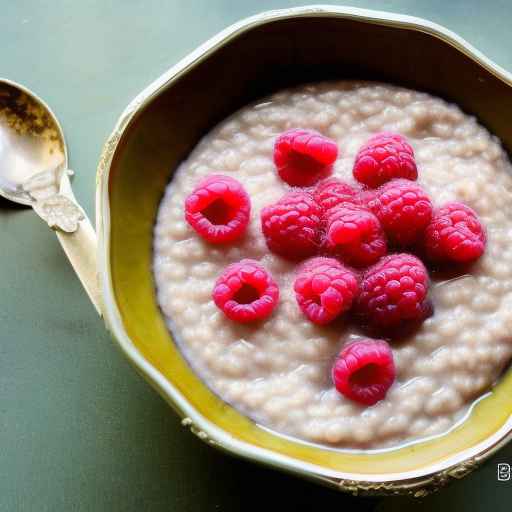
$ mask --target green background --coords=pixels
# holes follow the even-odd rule
[[[496,481],[496,463],[512,461],[512,444],[468,478],[435,495],[415,502],[401,498],[379,499],[352,498],[256,465],[233,459],[206,446],[181,426],[176,416],[129,365],[114,346],[63,255],[55,237],[32,212],[0,201],[0,511],[129,511],[133,510],[210,511],[264,510],[279,507],[286,510],[339,509],[388,511],[393,509],[511,511],[512,482],[500,483]],[[23,83],[45,99],[57,113],[67,135],[77,197],[92,218],[94,214],[95,169],[103,143],[126,104],[142,89],[199,44],[234,21],[263,10],[308,3],[293,1],[166,0],[132,0],[36,1],[0,0],[0,76]],[[407,13],[428,18],[451,28],[504,67],[512,70],[512,3],[507,0],[473,0],[377,1],[365,0],[350,5]]]

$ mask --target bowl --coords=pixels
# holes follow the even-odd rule
[[[465,111],[475,116],[510,149],[512,145],[512,127],[503,112],[512,111],[512,77],[452,32],[430,22],[411,17],[345,7],[317,6],[267,12],[244,20],[224,30],[182,60],[143,91],[126,108],[104,148],[98,168],[97,207],[98,254],[105,321],[116,342],[138,371],[182,417],[182,424],[207,443],[248,459],[273,466],[355,494],[406,494],[419,497],[469,473],[512,437],[512,372],[508,372],[488,395],[476,404],[468,420],[444,435],[400,448],[377,451],[334,450],[287,437],[256,424],[216,396],[189,367],[167,328],[157,303],[152,272],[152,232],[159,202],[174,170],[209,129],[243,105],[279,89],[306,82],[334,79],[363,79],[390,82],[433,93],[459,105]]]

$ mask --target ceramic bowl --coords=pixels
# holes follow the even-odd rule
[[[512,127],[505,113],[512,111],[512,76],[448,30],[429,22],[410,17],[344,7],[318,6],[267,12],[236,23],[194,51],[138,95],[126,109],[105,146],[98,168],[97,210],[98,253],[103,299],[103,316],[116,342],[138,371],[182,417],[182,423],[205,442],[232,453],[355,493],[397,493],[421,496],[469,473],[512,436],[512,371],[508,373],[492,391],[475,406],[468,420],[448,434],[409,446],[382,451],[333,450],[286,437],[258,425],[218,398],[190,368],[167,329],[157,303],[152,272],[152,232],[159,201],[176,167],[210,128],[240,107],[271,92],[300,83],[331,79],[368,79],[395,83],[441,96],[475,116],[510,149],[512,145]]]

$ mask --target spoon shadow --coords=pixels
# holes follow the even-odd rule
[[[1,196],[0,197],[0,212],[6,211],[6,212],[10,211],[25,210],[31,207],[28,207],[30,206],[20,204],[9,200]]]

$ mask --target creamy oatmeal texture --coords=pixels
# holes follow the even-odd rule
[[[431,95],[389,85],[361,82],[330,82],[287,90],[240,110],[205,137],[177,171],[160,205],[154,239],[154,270],[160,305],[192,367],[218,395],[257,421],[280,432],[332,446],[375,448],[390,446],[446,431],[465,415],[470,404],[494,383],[512,355],[512,168],[497,139],[457,107]],[[405,135],[414,148],[419,171],[419,182],[431,195],[436,205],[459,199],[477,211],[489,234],[486,254],[472,267],[470,274],[450,279],[433,278],[431,293],[436,312],[411,339],[392,344],[398,378],[384,400],[371,407],[363,407],[344,398],[333,387],[330,376],[332,363],[344,344],[361,336],[356,327],[340,320],[325,328],[311,324],[301,313],[292,292],[296,266],[269,252],[260,229],[260,208],[280,198],[289,187],[278,178],[272,160],[273,141],[278,134],[292,127],[315,129],[338,142],[340,153],[333,173],[352,182],[352,166],[357,150],[372,134],[388,129]],[[247,235],[241,240],[223,247],[207,245],[184,221],[183,202],[199,179],[213,172],[231,175],[242,183],[251,197],[253,211]],[[244,326],[230,321],[215,306],[210,295],[215,281],[226,265],[246,257],[258,260],[269,270],[280,286],[281,301],[269,320],[256,326]]]

